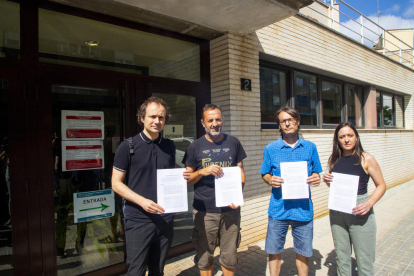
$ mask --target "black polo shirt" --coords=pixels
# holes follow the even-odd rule
[[[142,196],[157,203],[157,169],[166,169],[175,167],[175,147],[171,140],[162,138],[161,135],[153,141],[142,132],[133,137],[134,154],[130,155],[129,146],[128,141],[123,141],[116,151],[113,167],[120,171],[126,172],[126,182],[128,187],[133,191]],[[155,214],[151,214],[143,210],[141,206],[123,199],[123,205],[124,215],[126,219],[136,221],[146,221],[150,220],[154,221],[173,218],[174,214],[165,214],[161,215]]]

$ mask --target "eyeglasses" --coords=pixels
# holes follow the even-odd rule
[[[291,124],[296,123],[296,119],[292,118],[288,118],[290,119],[287,119],[280,121],[280,125],[286,125],[286,124],[288,121],[290,125]]]

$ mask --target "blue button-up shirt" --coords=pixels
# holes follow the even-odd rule
[[[262,175],[269,174],[281,177],[280,164],[282,162],[290,162],[307,161],[308,171],[308,177],[314,172],[321,173],[322,169],[317,150],[316,145],[309,141],[299,138],[298,142],[293,148],[285,143],[281,137],[280,139],[270,143],[264,149],[262,166],[260,171]],[[311,199],[299,199],[283,200],[281,187],[279,188],[272,188],[272,194],[270,200],[268,213],[273,219],[284,220],[309,221],[313,219],[313,205]],[[310,194],[310,187],[309,189],[309,196]]]

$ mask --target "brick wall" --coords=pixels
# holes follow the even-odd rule
[[[395,91],[411,95],[414,78],[413,70],[394,61],[356,42],[302,16],[296,15],[283,20],[256,31],[257,39],[259,41],[264,53],[326,71],[341,75],[367,85],[373,85],[382,90],[389,92]]]
[[[263,150],[266,145],[280,137],[279,130],[261,130],[260,113],[259,53],[259,52],[268,51],[273,44],[279,44],[280,36],[275,33],[267,37],[267,45],[263,45],[255,34],[242,37],[231,34],[224,35],[210,42],[211,54],[211,74],[212,102],[222,106],[225,117],[224,132],[237,137],[241,142],[248,156],[244,162],[246,174],[246,184],[244,192],[245,205],[242,209],[242,244],[248,244],[265,237],[267,226],[267,211],[271,189],[261,178],[260,171]],[[388,187],[394,186],[414,178],[414,170],[405,169],[414,166],[414,136],[412,130],[361,130],[360,135],[365,150],[377,159],[381,167]],[[303,129],[300,136],[313,142],[317,145],[323,169],[326,169],[328,159],[332,149],[333,130],[309,130]],[[316,217],[327,213],[328,194],[329,189],[322,183],[320,187],[312,188],[312,197]],[[406,126],[413,126],[413,103],[408,100],[411,98],[405,97],[406,114],[406,121],[412,122]],[[240,78],[247,78],[252,80],[252,91],[242,91],[240,85]],[[397,154],[391,155],[396,143],[403,143],[406,150],[404,156]],[[410,76],[405,76],[413,85],[414,75],[411,71]],[[373,192],[374,186],[371,180],[369,184],[369,192]],[[323,61],[315,61],[316,65]],[[275,50],[272,54],[280,53]],[[297,49],[292,49],[298,54]],[[283,47],[280,45],[271,47]],[[319,58],[316,56],[309,59]]]

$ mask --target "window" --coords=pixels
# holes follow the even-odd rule
[[[280,65],[275,65],[266,61],[261,61],[260,72],[260,92],[261,114],[262,129],[276,128],[277,126],[274,121],[273,114],[281,107],[290,105],[300,112],[301,120],[301,125],[305,128],[330,128],[335,127],[340,123],[344,121],[349,121],[357,127],[363,127],[363,87],[355,84],[347,83],[344,81],[332,79],[327,77],[297,70],[293,68]],[[391,117],[387,115],[386,124],[393,122],[393,105],[388,105],[391,112]],[[404,106],[402,97],[395,100],[401,108]],[[401,119],[398,124],[404,124]],[[386,101],[390,100],[386,97]]]
[[[338,124],[342,122],[342,84],[326,81],[322,81],[322,92],[321,94],[323,114],[323,125],[332,125],[336,126]]]
[[[306,125],[310,125],[314,126],[318,125],[317,112],[317,80],[316,76],[311,75],[299,72],[294,72],[294,88],[295,108],[299,111],[301,118],[301,124]]]
[[[399,96],[395,96],[395,126],[398,128],[404,128],[404,118],[403,114],[404,110],[404,104],[403,97]]]
[[[41,62],[123,72],[151,76],[198,82],[200,81],[200,48],[199,44],[137,30],[84,18],[43,9],[39,9],[39,58]]]
[[[383,120],[384,126],[394,126],[393,105],[393,97],[388,95],[383,95],[382,98],[382,104]]]
[[[385,93],[380,91],[376,93],[377,113],[377,127],[382,128],[387,128],[391,127],[404,128],[404,106],[403,97],[391,94]]]
[[[260,67],[260,96],[261,116],[261,120],[264,127],[262,128],[276,128],[274,117],[274,113],[281,107],[286,105],[287,99],[287,73],[283,71],[278,70],[264,67]]]
[[[377,117],[377,127],[381,127],[383,126],[382,119],[382,110],[381,105],[382,107],[381,98],[381,94],[377,92],[376,95]]]
[[[357,127],[361,127],[363,126],[362,119],[362,100],[363,102],[362,93],[362,88],[363,87],[355,85],[349,84],[346,86],[347,94],[346,92],[347,98],[347,113],[348,121],[355,125]]]
[[[11,1],[0,0],[0,37],[1,35],[0,44],[0,58],[19,59],[20,55],[20,9],[19,4],[10,2]]]

